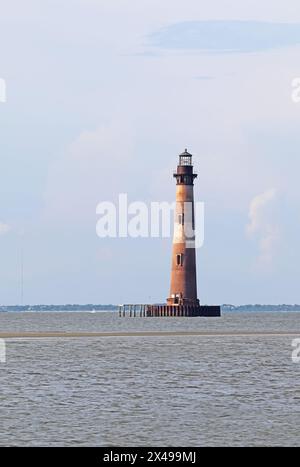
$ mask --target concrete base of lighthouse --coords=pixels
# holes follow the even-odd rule
[[[221,316],[221,306],[195,305],[148,305],[146,311],[146,316],[149,317],[201,317],[217,317]]]
[[[221,315],[221,307],[219,306],[215,306],[201,305],[200,308],[200,315],[198,316],[216,317],[222,316]]]
[[[119,316],[122,317],[128,316],[131,317],[138,317],[136,316],[145,317],[217,317],[221,316],[221,306],[204,306],[196,304],[188,305],[184,304],[180,305],[176,304],[158,304],[154,305],[148,304],[124,304],[119,306]]]

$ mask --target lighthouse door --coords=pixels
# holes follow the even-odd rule
[[[179,302],[181,294],[180,293],[176,293],[175,296],[174,300],[174,304],[179,304]]]

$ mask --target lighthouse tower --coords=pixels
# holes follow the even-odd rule
[[[170,293],[166,303],[160,304],[120,305],[119,313],[121,317],[126,315],[126,309],[129,309],[129,316],[136,316],[137,309],[139,309],[140,316],[151,317],[194,317],[198,316],[213,317],[221,316],[221,307],[217,305],[201,305],[197,296],[196,253],[194,194],[193,189],[194,181],[197,176],[193,171],[192,156],[186,149],[183,153],[179,155],[179,162],[174,176],[176,180],[176,204],[174,224],[174,230],[171,267],[171,280]]]
[[[193,189],[194,181],[197,176],[193,171],[192,156],[186,149],[183,153],[179,155],[179,161],[176,172],[174,176],[176,180],[176,204],[174,224],[174,231],[171,270],[171,279],[170,294],[167,300],[167,305],[187,305],[198,308],[199,304],[197,296],[196,261],[195,240],[194,198],[194,194]]]

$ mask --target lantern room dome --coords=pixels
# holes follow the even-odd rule
[[[185,147],[184,153],[183,151],[180,155],[181,156],[188,156],[192,157],[192,154],[189,153]]]

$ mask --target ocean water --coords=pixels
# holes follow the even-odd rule
[[[202,330],[222,333],[216,336],[140,336],[72,338],[15,338],[6,340],[7,363],[0,363],[1,390],[0,395],[0,446],[236,446],[299,446],[300,404],[300,365],[292,362],[292,339],[300,335],[300,313],[226,313],[220,318],[119,318],[117,313],[108,312],[90,313],[0,313],[0,332],[44,331],[175,331]],[[292,333],[296,336],[271,335],[255,335],[256,331]],[[234,335],[241,332],[254,332],[248,336]]]

